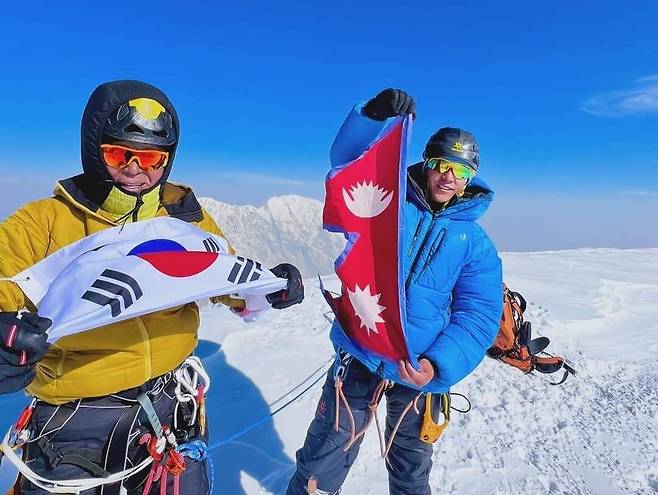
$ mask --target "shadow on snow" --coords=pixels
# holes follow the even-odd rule
[[[270,419],[238,439],[218,447],[212,453],[214,467],[215,495],[247,495],[241,484],[241,473],[246,474],[257,481],[261,487],[276,495],[285,492],[288,479],[294,468],[294,463],[285,453],[283,444],[274,427],[274,422]],[[220,442],[267,416],[272,412],[257,386],[245,375],[227,363],[225,354],[217,343],[201,340],[195,352],[201,358],[212,380],[212,386],[207,398],[207,407],[209,418],[210,444]],[[30,401],[23,392],[0,397],[0,429],[2,436]],[[9,462],[3,462],[0,471],[0,493],[6,493],[15,478],[15,471]]]

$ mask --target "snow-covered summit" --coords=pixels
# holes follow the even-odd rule
[[[453,411],[449,428],[434,446],[434,465],[430,477],[433,493],[464,495],[649,495],[658,493],[658,305],[658,250],[581,249],[570,251],[531,253],[502,253],[506,283],[527,298],[526,320],[532,322],[533,333],[551,338],[550,352],[567,357],[578,373],[561,386],[552,386],[543,375],[526,375],[512,367],[487,359],[471,374],[452,389],[469,397],[473,408],[467,415]],[[207,399],[216,495],[282,495],[294,470],[295,451],[302,445],[322,390],[319,382],[270,420],[268,416],[326,372],[334,352],[329,337],[328,307],[314,280],[308,279],[304,303],[281,311],[269,311],[258,322],[246,323],[221,305],[203,305],[201,312],[200,344],[197,350],[213,380]],[[276,220],[289,227],[312,209],[297,209],[297,199],[278,198],[263,208],[233,207],[206,200],[204,204],[228,217],[223,228],[247,229],[259,222],[264,233],[284,235]],[[358,458],[344,486],[344,494],[378,495],[387,494],[386,468],[380,454],[374,425],[367,433]],[[0,396],[0,428],[13,424],[28,400],[23,393]],[[7,461],[0,465],[0,493],[5,493],[13,483],[15,472]],[[334,275],[323,279],[328,289],[337,290],[340,284]],[[465,408],[465,401],[455,395],[454,407]],[[382,401],[379,418],[384,418],[385,405]]]
[[[567,357],[578,373],[560,386],[552,386],[545,375],[528,374],[488,358],[471,374],[452,389],[470,398],[472,409],[467,415],[453,411],[449,428],[434,446],[434,465],[430,477],[433,494],[483,495],[648,495],[658,493],[658,351],[658,307],[658,249],[631,250],[583,249],[571,251],[502,254],[506,280],[512,289],[520,291],[528,301],[526,317],[532,324],[534,335],[551,338],[550,352]],[[212,442],[238,431],[258,420],[263,411],[252,411],[257,398],[266,412],[280,405],[279,399],[307,376],[322,376],[322,366],[333,352],[328,336],[330,324],[322,315],[329,309],[315,282],[308,280],[305,302],[287,310],[270,312],[260,321],[247,325],[220,306],[206,307],[202,313],[201,337],[219,343],[227,363],[222,370],[213,371],[215,380],[211,394]],[[282,495],[294,468],[295,452],[302,444],[322,391],[320,383],[275,417],[272,423],[216,451],[214,460],[223,472],[217,474],[219,495]],[[380,457],[377,436],[373,425],[366,435],[357,460],[344,485],[344,494],[381,495],[388,493],[385,463]],[[329,289],[338,290],[336,276],[322,279]],[[465,408],[465,401],[455,395],[454,407]],[[381,401],[380,418],[385,416],[385,403]]]
[[[251,205],[237,206],[228,204],[209,198],[201,198],[200,202],[217,222],[229,241],[239,254],[253,258],[270,267],[282,262],[291,262],[297,266],[305,277],[310,277],[333,273],[333,262],[345,245],[344,237],[339,234],[330,234],[322,229],[322,203],[317,200],[295,195],[288,195],[270,198],[265,206],[256,207]]]

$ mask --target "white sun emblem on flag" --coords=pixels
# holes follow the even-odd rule
[[[361,323],[360,328],[365,327],[369,336],[371,331],[378,334],[376,323],[386,323],[379,314],[387,308],[378,304],[381,294],[372,295],[368,284],[363,290],[357,284],[353,293],[348,287],[348,297],[354,309],[356,316],[360,319]]]
[[[362,218],[372,218],[382,213],[389,205],[393,197],[393,193],[371,182],[359,182],[350,188],[349,193],[344,188],[342,192],[344,200],[349,210],[356,216]]]

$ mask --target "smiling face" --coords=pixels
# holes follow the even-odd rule
[[[136,195],[154,186],[160,180],[165,170],[161,168],[156,170],[144,171],[140,169],[135,160],[132,160],[130,164],[124,168],[118,169],[107,167],[108,172],[114,182],[121,186],[124,191]]]
[[[136,195],[155,186],[162,177],[166,167],[161,167],[145,171],[140,168],[134,156],[124,168],[114,168],[106,165],[106,168],[113,181],[119,185],[125,192]],[[114,143],[128,148],[137,149],[157,149],[157,147],[133,142],[124,142],[120,141]]]
[[[446,170],[443,174],[438,169],[426,169],[427,185],[427,200],[438,205],[442,205],[446,203],[465,188],[468,181],[467,179],[456,179],[451,169]]]

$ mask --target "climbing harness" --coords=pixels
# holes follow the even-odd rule
[[[349,353],[339,350],[336,359],[333,376],[334,380],[335,396],[335,401],[334,430],[339,431],[340,408],[341,402],[344,406],[350,423],[350,437],[343,449],[346,452],[364,435],[374,421],[376,425],[380,447],[380,452],[384,458],[387,452],[377,413],[377,409],[386,390],[394,386],[391,381],[381,378],[374,390],[372,397],[368,404],[368,416],[365,425],[357,432],[355,419],[348,401],[343,391],[343,383],[347,375],[348,369],[354,358]],[[381,377],[382,372],[381,365],[378,374]]]
[[[151,467],[145,479],[144,494],[148,493],[154,483],[160,482],[160,495],[166,495],[168,476],[173,476],[174,495],[180,495],[180,476],[186,468],[184,456],[200,456],[201,441],[180,444],[181,440],[186,441],[190,436],[190,430],[195,428],[205,431],[204,395],[210,388],[210,379],[197,357],[191,356],[178,369],[154,380],[153,387],[147,391],[138,390],[136,394],[114,394],[106,398],[96,399],[80,399],[72,405],[58,406],[41,431],[31,438],[31,431],[27,427],[38,401],[34,399],[6,434],[1,445],[2,452],[23,476],[40,489],[53,493],[79,494],[83,491],[103,486],[103,494],[124,493],[123,482]],[[117,421],[108,443],[105,462],[98,458],[98,453],[77,449],[83,452],[66,452],[58,450],[50,441],[50,437],[63,428],[80,409],[80,408],[121,408],[126,410]],[[73,464],[90,473],[94,477],[68,480],[54,480],[38,475],[16,454],[16,450],[31,444],[40,450],[48,465],[53,468],[60,464]],[[146,447],[149,456],[134,466],[126,468],[126,451],[138,416],[144,418],[151,431],[142,432],[137,444]],[[164,395],[177,401],[174,407],[174,429],[162,424],[152,404]]]
[[[81,407],[92,407],[79,400],[66,413],[61,405],[36,437],[30,439],[30,431],[27,427],[38,402],[35,398],[7,433],[0,447],[0,460],[4,451],[7,458],[23,476],[40,489],[53,493],[79,494],[83,491],[103,486],[105,494],[110,494],[113,483],[118,485],[139,474],[144,480],[144,495],[156,483],[160,483],[161,494],[165,495],[168,477],[173,476],[174,495],[179,495],[181,474],[185,471],[185,457],[198,461],[205,461],[208,469],[211,494],[214,484],[214,467],[209,452],[246,434],[264,423],[300,398],[319,382],[326,374],[327,366],[334,361],[334,357],[330,358],[297,385],[268,405],[272,407],[283,401],[310,381],[309,385],[272,412],[240,431],[210,446],[198,439],[186,441],[185,428],[196,428],[205,433],[205,394],[210,388],[210,379],[198,357],[191,356],[176,370],[158,378],[150,391],[132,398],[114,394],[111,398],[131,402],[126,408],[134,406],[146,417],[153,432],[145,432],[139,437],[138,444],[145,447],[149,455],[137,465],[112,473],[107,472],[91,461],[82,468],[98,473],[92,478],[69,480],[52,480],[33,472],[15,452],[29,443],[42,441],[43,446],[48,450],[47,437],[64,427]],[[171,396],[176,398],[173,430],[161,423],[148,396],[168,395],[171,388]],[[51,458],[57,462],[81,460],[71,455],[50,450]],[[141,475],[150,467],[148,474]],[[83,461],[74,463],[80,466]]]
[[[334,368],[335,407],[334,424],[334,430],[339,431],[340,407],[342,403],[348,416],[350,427],[350,437],[343,449],[346,452],[362,437],[374,421],[378,436],[382,459],[387,459],[395,438],[404,419],[412,409],[419,416],[418,402],[423,393],[419,392],[406,405],[392,430],[388,440],[384,442],[384,437],[377,413],[377,409],[386,391],[394,386],[393,382],[382,378],[378,383],[368,404],[368,415],[365,426],[356,432],[355,420],[348,401],[343,391],[343,383],[347,375],[348,369],[353,360],[353,356],[343,351],[339,351],[336,358]],[[419,437],[421,441],[432,444],[436,442],[447,427],[450,420],[450,409],[465,413],[470,412],[471,404],[467,397],[462,394],[446,392],[441,394],[425,393],[425,409],[421,431]],[[432,416],[432,404],[433,396],[438,397],[441,402],[440,423],[436,423]],[[467,402],[469,406],[465,409],[457,409],[451,405],[451,395],[462,396]],[[381,379],[382,372],[381,367],[376,373]]]

